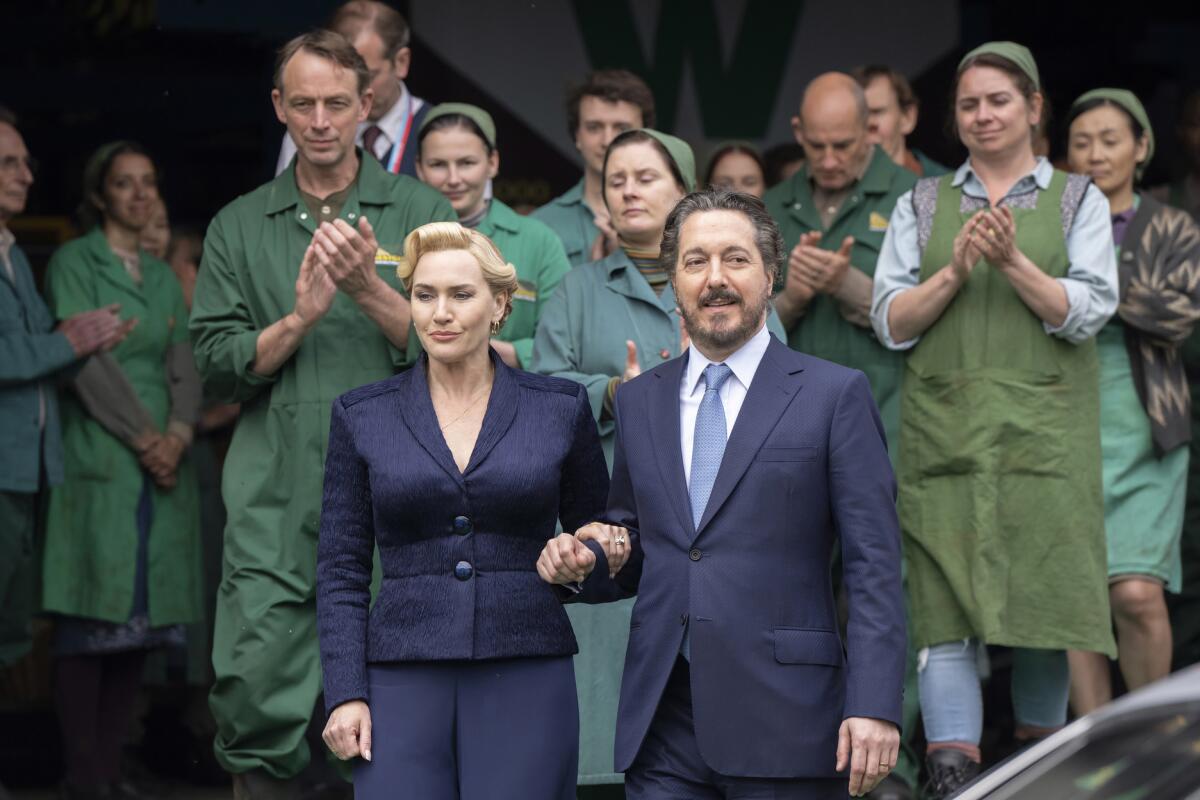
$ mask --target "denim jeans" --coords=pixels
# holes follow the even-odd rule
[[[979,670],[979,645],[975,639],[938,644],[922,651],[919,656],[919,695],[927,742],[963,742],[978,745],[982,737],[983,709]],[[1012,691],[1014,714],[1017,724],[1045,728],[1059,727],[1066,723],[1069,683],[1069,672],[1066,651],[1016,648],[1013,652]]]

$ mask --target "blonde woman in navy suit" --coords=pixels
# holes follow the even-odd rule
[[[538,555],[559,521],[570,531],[600,517],[607,499],[608,474],[584,387],[571,381],[535,375],[507,367],[488,344],[509,313],[517,275],[485,235],[451,222],[423,225],[408,236],[400,274],[411,297],[414,328],[426,353],[410,371],[345,394],[334,402],[325,479],[317,573],[319,633],[328,721],[323,738],[342,759],[359,758],[354,777],[356,798],[567,800],[575,796],[578,720],[572,658],[577,644],[557,595],[535,572]],[[380,594],[368,614],[373,549],[378,544],[384,574]]]

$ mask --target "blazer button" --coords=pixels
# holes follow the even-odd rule
[[[459,561],[455,567],[454,572],[455,577],[461,581],[469,580],[473,574],[473,567],[468,561]]]
[[[452,524],[455,533],[461,535],[467,535],[471,533],[473,529],[472,521],[468,517],[460,515],[455,517]]]
[[[692,549],[689,553],[689,556],[692,561],[698,561],[702,559],[702,554],[700,550],[696,549]]]

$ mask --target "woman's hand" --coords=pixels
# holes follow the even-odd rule
[[[598,542],[604,550],[608,562],[610,579],[616,575],[628,560],[631,552],[631,547],[628,541],[628,533],[625,528],[597,522],[593,522],[581,528],[576,532],[575,536],[579,542],[594,541]]]
[[[960,286],[965,284],[974,266],[980,260],[981,252],[974,240],[974,233],[983,215],[981,212],[968,220],[955,237],[953,247],[951,266]]]
[[[631,340],[626,340],[627,355],[626,360],[626,365],[621,378],[622,383],[627,382],[640,375],[642,371],[640,366],[636,344]]]
[[[974,219],[977,223],[974,227],[971,239],[973,246],[998,269],[1006,270],[1016,265],[1022,254],[1015,243],[1016,231],[1015,221],[1010,209],[1005,207],[987,209],[978,214]]]
[[[335,756],[342,761],[361,756],[365,761],[371,761],[371,717],[367,703],[360,700],[353,700],[337,706],[330,715],[322,735],[324,741]]]

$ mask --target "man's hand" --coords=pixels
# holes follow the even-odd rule
[[[627,382],[640,375],[642,371],[639,362],[636,344],[631,340],[626,340],[627,354],[626,365],[621,380],[622,383]]]
[[[322,735],[324,741],[337,758],[345,760],[360,756],[367,761],[371,761],[371,717],[368,706],[364,701],[356,700],[344,703],[336,707],[330,715]]]
[[[303,330],[311,330],[316,324],[330,309],[337,291],[337,287],[325,269],[319,262],[315,241],[306,249],[295,286],[296,299],[293,314]]]
[[[378,245],[373,229],[366,217],[359,217],[358,230],[341,219],[322,223],[314,233],[313,244],[319,262],[339,289],[357,301],[360,296],[373,290],[380,280],[375,264]]]
[[[871,718],[851,717],[844,720],[839,730],[836,769],[839,773],[850,766],[849,791],[850,796],[862,796],[873,790],[884,777],[890,773],[897,763],[899,746],[899,731],[893,723]]]
[[[609,577],[613,579],[628,560],[631,553],[631,546],[628,540],[628,532],[625,528],[597,522],[593,522],[577,530],[574,536],[582,543],[590,540],[598,542],[604,550],[609,568]]]
[[[107,350],[118,345],[136,324],[136,318],[123,323],[118,316],[119,304],[113,304],[106,307],[76,314],[62,321],[55,330],[66,337],[78,359],[102,350]]]
[[[547,583],[561,585],[584,581],[595,567],[596,556],[583,542],[570,533],[562,533],[547,542],[537,562],[537,572]]]
[[[821,238],[820,232],[810,232],[802,235],[800,241],[789,256],[789,278],[793,270],[799,270],[801,279],[815,292],[832,294],[838,291],[850,266],[850,255],[855,239],[850,236],[845,237],[838,251],[829,251],[818,246]]]

